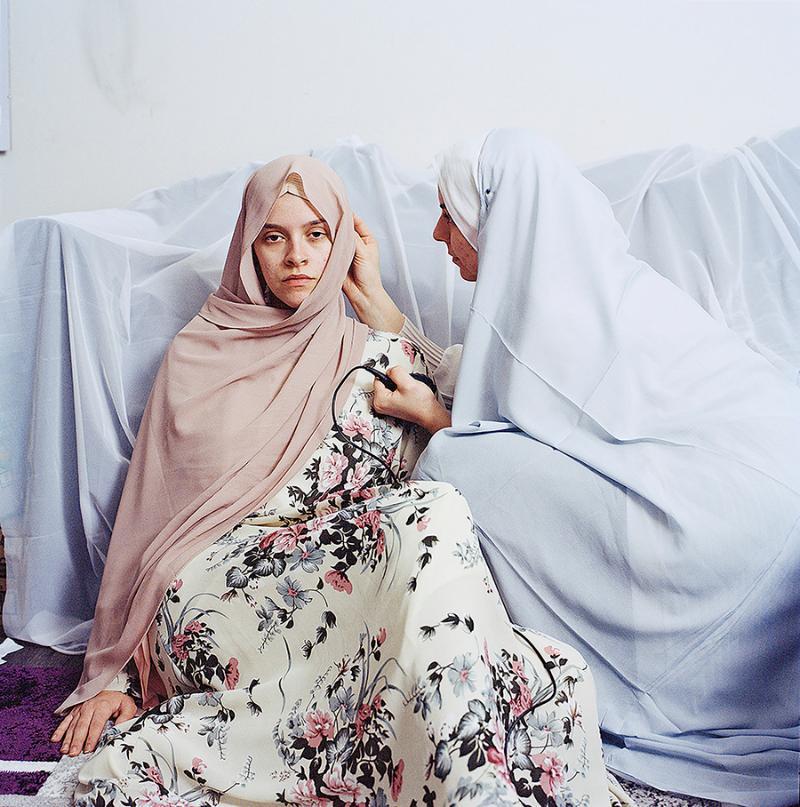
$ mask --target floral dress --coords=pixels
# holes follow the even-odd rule
[[[171,582],[148,633],[150,651],[167,696],[160,704],[107,731],[80,771],[75,803],[81,807],[188,805],[295,805],[299,807],[485,805],[600,805],[631,804],[607,775],[602,758],[593,683],[585,662],[572,647],[510,623],[475,538],[468,504],[456,489],[445,483],[404,481],[428,437],[420,430],[371,411],[372,376],[362,369],[334,427],[300,472],[271,499],[188,563]],[[396,365],[427,372],[421,351],[398,335],[370,331],[363,361],[382,369]],[[132,663],[110,687],[128,692],[142,705]]]

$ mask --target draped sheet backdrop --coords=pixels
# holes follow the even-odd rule
[[[262,162],[254,162],[225,173],[192,179],[142,194],[125,207],[20,220],[0,233],[0,518],[6,541],[8,589],[2,612],[6,634],[77,655],[85,650],[113,523],[134,440],[155,372],[172,337],[195,313],[218,283],[246,179]],[[687,146],[636,154],[584,167],[584,174],[607,195],[631,242],[631,251],[692,295],[712,316],[725,323],[797,383],[800,375],[800,127],[717,154]],[[472,292],[430,234],[438,214],[434,170],[409,171],[399,166],[379,147],[352,137],[311,153],[329,163],[344,178],[353,206],[379,239],[384,283],[400,307],[432,339],[446,346],[462,340]]]

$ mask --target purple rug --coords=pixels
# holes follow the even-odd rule
[[[51,742],[49,738],[61,719],[52,712],[75,687],[80,676],[80,670],[52,667],[28,667],[5,663],[0,666],[0,794],[33,795],[38,791],[61,756],[59,744]]]
[[[35,795],[44,783],[50,774],[50,771],[33,772],[7,771],[0,770],[0,794],[7,795]]]

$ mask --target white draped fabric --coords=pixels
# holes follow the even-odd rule
[[[800,127],[770,139],[757,139],[723,154],[712,154],[687,146],[631,156],[586,167],[582,172],[610,198],[614,214],[630,241],[630,253],[642,259],[697,300],[714,318],[727,324],[753,348],[800,383],[800,177]]]
[[[112,525],[139,420],[159,361],[173,335],[194,315],[218,281],[246,179],[261,161],[231,171],[144,193],[124,208],[34,218],[17,222],[0,234],[0,519],[4,533],[9,585],[2,613],[7,634],[75,654],[85,649]],[[587,167],[584,174],[605,193],[631,242],[631,251],[694,297],[710,314],[793,380],[800,372],[800,127],[766,139],[756,139],[726,154],[703,153],[686,146],[615,159]],[[438,213],[433,169],[411,171],[397,166],[379,147],[352,139],[314,152],[342,175],[354,207],[380,240],[384,283],[403,311],[435,342],[445,345],[463,341],[473,286],[462,281],[431,233]],[[738,561],[760,566],[757,546],[750,555],[736,553]],[[770,631],[787,630],[791,614],[783,615],[788,624],[770,625]]]
[[[450,481],[467,496],[487,544],[497,550],[493,565],[513,619],[570,637],[595,666],[605,711],[601,726],[623,746],[608,753],[611,766],[664,787],[754,806],[791,804],[797,787],[800,692],[800,626],[795,618],[800,610],[800,391],[791,378],[643,261],[628,254],[628,242],[604,195],[551,143],[525,130],[495,130],[486,138],[477,167],[482,201],[478,231],[478,277],[454,396],[453,429],[438,433],[417,466],[419,475]],[[515,426],[520,432],[497,434],[498,422]]]

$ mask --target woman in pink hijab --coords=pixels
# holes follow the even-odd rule
[[[345,315],[342,291],[359,293],[347,271],[369,257],[371,238],[351,212],[341,181],[326,165],[310,157],[289,155],[257,170],[247,184],[219,288],[173,341],[156,378],[138,436],[118,512],[80,684],[56,711],[64,717],[53,737],[69,755],[94,752],[80,770],[76,805],[316,805],[466,802],[555,804],[558,797],[615,805],[602,759],[591,675],[576,651],[539,634],[510,625],[478,546],[465,500],[451,485],[404,479],[427,441],[428,431],[372,411],[373,370],[397,366],[408,372],[428,372],[420,351],[396,333],[372,330]]]

